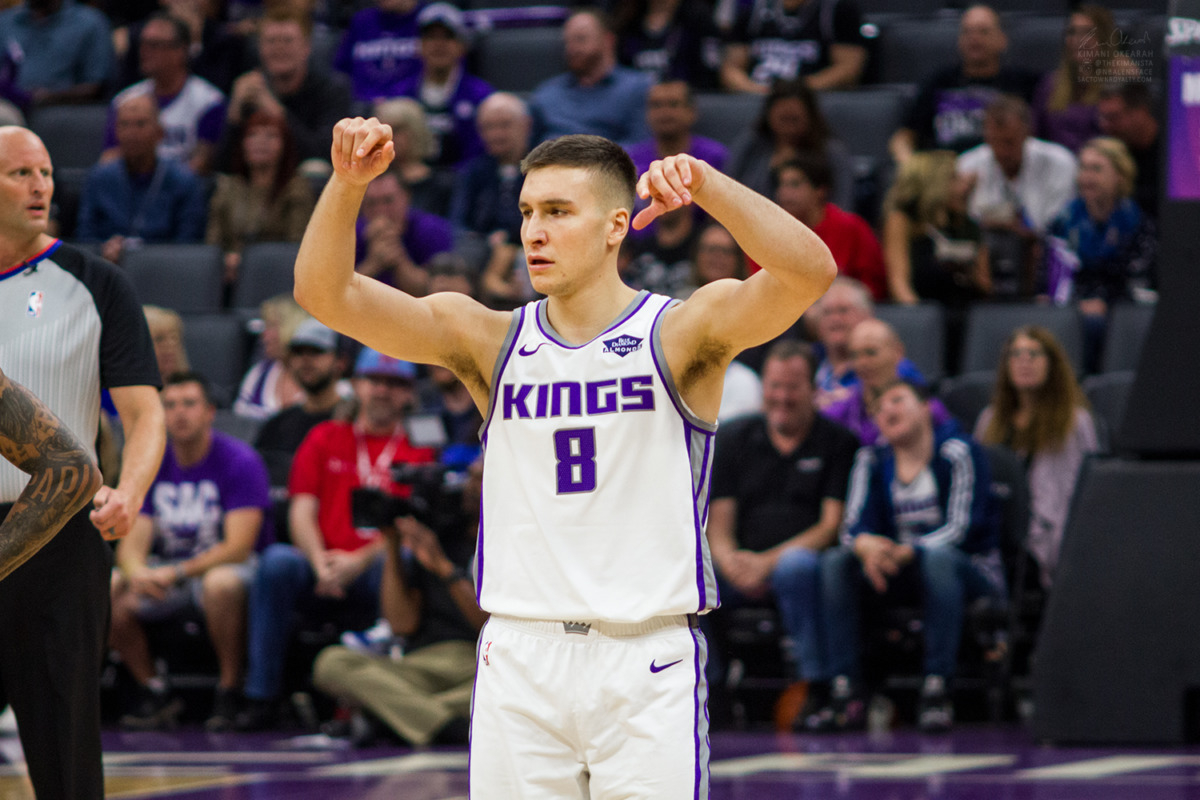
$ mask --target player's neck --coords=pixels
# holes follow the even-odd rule
[[[611,280],[600,281],[593,285],[570,294],[551,296],[548,301],[547,312],[551,325],[570,344],[583,344],[604,331],[629,304],[638,293],[617,279],[614,271]]]
[[[54,237],[43,233],[29,239],[15,240],[0,235],[0,272],[4,272],[23,263],[45,250],[54,242]]]

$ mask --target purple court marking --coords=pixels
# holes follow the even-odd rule
[[[963,725],[947,736],[922,736],[906,729],[883,735],[797,736],[722,731],[712,734],[712,800],[877,800],[981,800],[988,798],[1023,800],[1200,800],[1200,747],[1080,748],[1038,746],[1024,730],[1013,726],[1000,727]],[[464,748],[304,749],[288,735],[208,735],[192,728],[170,734],[104,734],[109,800],[132,798],[191,800],[366,800],[383,796],[412,800],[447,800],[466,797],[466,752]],[[17,747],[15,737],[0,737],[0,796],[10,800],[31,800],[19,771],[5,761]]]

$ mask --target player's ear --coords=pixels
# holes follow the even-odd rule
[[[614,208],[609,217],[608,243],[612,246],[619,246],[621,242],[629,232],[630,222],[630,213],[627,208]]]

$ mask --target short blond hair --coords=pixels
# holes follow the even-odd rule
[[[422,106],[415,100],[405,97],[398,97],[377,102],[374,107],[374,115],[382,122],[392,127],[393,131],[406,131],[410,137],[413,155],[420,160],[429,160],[436,152],[436,142],[429,126],[427,116]]]
[[[1119,192],[1122,198],[1132,195],[1137,176],[1137,167],[1125,144],[1120,140],[1114,137],[1095,137],[1084,143],[1080,148],[1080,152],[1086,149],[1092,149],[1107,159],[1117,172],[1120,178]]]

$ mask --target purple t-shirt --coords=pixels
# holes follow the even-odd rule
[[[401,241],[409,257],[417,267],[424,266],[435,254],[454,250],[454,230],[451,222],[445,218],[426,212],[414,207],[410,207]],[[360,216],[356,223],[356,264],[362,261],[367,252],[366,230],[367,224],[365,217]],[[390,285],[390,275],[380,274],[377,279]]]
[[[1051,110],[1048,105],[1054,86],[1055,72],[1051,71],[1044,76],[1036,88],[1032,105],[1034,132],[1036,137],[1063,145],[1074,153],[1088,140],[1101,134],[1096,106],[1082,103],[1072,103],[1060,110]]]
[[[723,171],[728,154],[728,148],[718,141],[698,135],[693,135],[687,153],[706,162],[719,171]],[[649,167],[652,162],[659,158],[655,141],[651,138],[640,141],[625,148],[634,164],[639,178]],[[629,236],[635,239],[651,236],[651,225],[641,230],[630,228]],[[694,206],[697,226],[703,225],[708,218],[698,206]],[[635,215],[643,208],[649,205],[648,201],[635,197]]]
[[[433,159],[434,166],[455,168],[484,152],[484,146],[476,125],[477,108],[494,90],[492,86],[476,76],[463,72],[454,90],[448,97],[444,106],[429,105],[421,95],[423,73],[419,72],[397,83],[388,96],[409,97],[419,102],[425,110],[428,123],[438,145],[438,151]]]
[[[264,531],[270,529],[265,518],[271,507],[268,472],[260,456],[250,445],[219,431],[213,431],[209,452],[200,462],[185,468],[177,463],[172,445],[168,443],[159,471],[146,497],[141,513],[154,518],[155,532],[152,552],[171,562],[188,559],[212,547],[223,539],[223,519],[226,512],[242,508],[260,508],[264,510]]]
[[[367,101],[390,95],[390,91],[396,82],[416,72],[420,65],[419,54],[419,30],[417,16],[425,4],[420,4],[406,15],[385,12],[375,7],[366,8],[353,16],[334,59],[334,68],[350,76],[356,100]]]
[[[726,146],[715,140],[694,134],[691,138],[691,145],[687,150],[688,154],[705,161],[719,171],[723,171],[728,152]],[[651,138],[640,141],[626,148],[627,152],[633,161],[639,176],[648,169],[652,161],[658,158],[657,150],[655,141]]]
[[[820,412],[823,416],[848,428],[858,436],[861,443],[865,446],[884,443],[879,430],[867,410],[861,391],[861,386],[856,385],[852,395],[832,404]],[[949,423],[954,426],[952,430],[958,433],[958,424],[941,402],[936,398],[930,398],[929,405],[934,429],[938,430]]]

